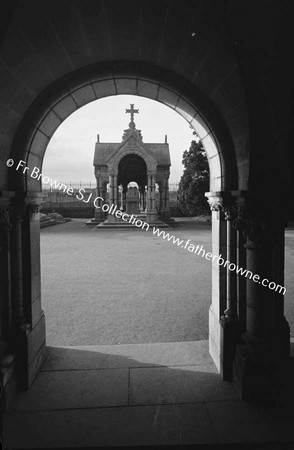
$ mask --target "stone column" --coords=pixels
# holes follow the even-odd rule
[[[222,365],[222,350],[221,329],[220,320],[224,310],[226,309],[226,292],[227,276],[226,269],[214,259],[212,262],[212,292],[211,303],[209,311],[209,351],[218,370],[221,371]],[[219,256],[226,260],[227,258],[226,236],[227,230],[225,219],[222,207],[223,199],[222,192],[211,192],[206,194],[212,213],[212,254]]]
[[[114,202],[114,175],[109,175],[109,205],[111,206]]]
[[[102,185],[102,196],[104,200],[103,204],[107,203],[108,198],[106,197],[108,197],[107,190],[107,181],[105,180],[103,180]],[[104,214],[104,219],[105,217],[105,212]]]
[[[148,174],[148,178],[147,199],[147,222],[149,223],[153,223],[157,221],[158,217],[156,208],[155,203],[155,175],[153,174]]]
[[[12,328],[13,332],[12,343],[12,349],[16,359],[16,366],[18,375],[18,379],[23,388],[28,387],[28,336],[31,328],[24,314],[24,306],[23,285],[24,281],[23,276],[23,269],[24,265],[23,256],[22,233],[22,225],[25,214],[25,207],[22,203],[13,205],[11,214],[12,220],[11,243],[11,268],[12,290]]]
[[[242,342],[237,346],[234,368],[234,382],[242,398],[252,400],[270,401],[275,399],[278,392],[278,387],[285,385],[285,376],[289,359],[289,346],[290,336],[289,327],[283,313],[283,296],[281,292],[270,289],[262,284],[263,280],[283,286],[284,282],[281,268],[284,264],[283,247],[283,212],[275,210],[275,215],[272,214],[272,205],[266,205],[265,199],[250,195],[246,200],[245,222],[246,244],[246,259],[248,274],[246,278],[246,331],[242,335]],[[274,203],[274,199],[270,198],[271,202]]]
[[[110,174],[109,177],[109,202],[108,200],[109,207],[113,207],[111,206],[114,205],[115,198],[114,189],[114,175]],[[112,214],[108,214],[107,218],[108,222],[115,222],[115,218]]]
[[[0,207],[0,269],[1,273],[0,282],[0,359],[0,383],[2,391],[2,398],[1,403],[4,411],[6,410],[10,399],[12,400],[16,391],[16,381],[13,376],[14,368],[14,358],[11,352],[12,323],[11,285],[11,274],[10,259],[11,255],[10,248],[10,240],[11,224],[9,210],[9,201],[3,201],[2,199]]]
[[[162,190],[162,201],[161,216],[163,219],[169,219],[170,217],[169,198],[169,183],[168,181],[169,177],[167,176],[165,176]]]
[[[117,177],[118,179],[117,175],[114,175],[113,178],[113,201],[114,205],[118,206],[118,192]]]
[[[127,188],[128,190],[127,185],[123,185],[123,211],[126,211],[126,200]]]
[[[26,320],[24,316],[23,295],[23,274],[22,270],[23,266],[22,253],[22,225],[24,214],[24,207],[20,205],[21,206],[14,206],[12,214],[13,216],[13,224],[11,236],[11,245],[12,289],[12,298],[13,316],[13,320],[14,326],[21,327],[26,326]]]
[[[118,209],[118,193],[117,178],[117,174],[112,174],[110,175],[109,176],[110,184],[109,201],[109,205],[112,209],[113,211],[115,207]],[[117,218],[114,214],[108,213],[108,222],[112,222],[113,223],[118,222]]]
[[[40,248],[40,230],[39,215],[40,205],[42,201],[42,194],[33,194],[25,199],[26,207],[22,225],[23,243],[22,249],[23,267],[23,301],[24,313],[26,320],[30,325],[26,340],[24,344],[27,350],[27,359],[26,364],[28,372],[26,382],[28,387],[31,385],[46,356],[45,318],[41,303],[41,287]]]
[[[147,220],[150,215],[150,212],[152,208],[151,197],[152,182],[152,178],[151,175],[148,174],[147,185],[147,218]]]
[[[12,314],[11,291],[11,275],[10,260],[11,256],[10,245],[10,241],[11,223],[9,215],[9,207],[4,207],[0,209],[0,231],[1,229],[0,238],[0,268],[1,272],[0,285],[1,298],[2,300],[0,305],[1,309],[0,324],[0,339],[3,340],[8,339],[12,329]],[[0,354],[3,346],[0,342]]]
[[[123,209],[123,187],[121,183],[118,189],[118,194],[119,198],[118,207],[119,209]]]
[[[151,180],[151,208],[152,210],[156,210],[156,190],[155,181],[155,177],[156,176],[152,175]]]
[[[233,225],[236,231],[237,262],[238,268],[246,269],[246,252],[245,245],[246,241],[244,232],[245,228],[244,211],[245,199],[242,191],[232,191],[232,195],[234,198],[236,210],[236,216],[233,222]],[[244,332],[246,329],[246,278],[239,272],[237,275],[237,311],[240,327],[241,332]]]
[[[163,195],[163,191],[161,186],[159,186],[159,208],[160,214],[161,216],[161,212],[163,208],[163,201],[164,203]]]
[[[235,348],[240,335],[240,326],[238,321],[237,306],[237,285],[236,264],[237,260],[236,256],[236,231],[232,224],[235,212],[234,206],[232,204],[226,205],[223,202],[223,206],[226,223],[226,260],[228,261],[226,269],[226,308],[221,318],[221,348],[222,352],[221,373],[224,380],[231,381],[233,377],[233,363],[235,356]]]
[[[236,271],[234,267],[236,268],[236,235],[235,230],[232,225],[233,215],[233,208],[225,208],[225,218],[227,225],[227,260],[231,263],[227,265],[227,296],[226,309],[224,312],[224,316],[229,319],[233,320],[237,318],[237,312],[236,281]]]
[[[143,212],[146,212],[147,203],[146,200],[146,188],[144,185],[143,196]]]
[[[94,218],[93,222],[98,223],[103,222],[105,218],[105,215],[101,208],[104,202],[100,199],[98,199],[95,203],[100,208],[96,208],[95,207]],[[100,197],[104,198],[103,195],[103,190],[101,177],[97,177],[96,197]]]

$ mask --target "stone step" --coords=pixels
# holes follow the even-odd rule
[[[97,230],[106,229],[123,229],[142,230],[142,228],[138,227],[131,223],[126,222],[120,219],[116,222],[110,222],[107,220],[104,221],[95,226],[96,231]],[[159,220],[156,221],[151,223],[148,223],[150,227],[149,229],[154,226],[160,228],[170,228],[170,225],[166,223]],[[147,222],[142,217],[138,216],[137,217],[143,222]],[[146,225],[144,229],[143,227],[143,231],[146,231]]]
[[[60,347],[47,347],[47,358],[45,363],[41,371],[78,370],[105,369],[166,366],[206,365],[213,363],[209,352],[207,339],[202,341],[167,342],[161,343],[146,343],[111,345],[100,345]]]

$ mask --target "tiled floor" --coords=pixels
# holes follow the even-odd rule
[[[20,395],[13,410],[4,416],[4,436],[6,448],[37,448],[118,446],[208,444],[229,443],[294,442],[294,408],[266,408],[239,401],[232,384],[223,382],[217,372],[208,352],[207,341],[192,342],[111,346],[48,348],[48,358],[30,391]]]

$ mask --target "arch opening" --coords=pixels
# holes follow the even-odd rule
[[[147,168],[144,159],[140,156],[131,153],[131,154],[124,156],[120,161],[118,167],[118,184],[127,185],[132,182],[136,182],[138,186],[147,184]]]
[[[103,97],[128,93],[152,99],[164,104],[182,116],[201,139],[207,155],[210,169],[210,189],[215,193],[228,189],[233,189],[237,187],[237,178],[236,161],[233,152],[232,142],[227,129],[217,112],[211,105],[207,107],[201,96],[178,87],[162,74],[159,80],[155,78],[142,75],[121,75],[119,70],[115,75],[93,76],[91,81],[83,81],[78,77],[71,77],[70,90],[66,84],[62,88],[54,86],[40,98],[27,113],[16,135],[12,151],[13,158],[24,159],[29,167],[38,167],[42,170],[42,163],[49,142],[55,131],[64,120],[75,111],[86,104]],[[219,320],[224,306],[224,298],[221,294],[225,288],[224,284],[221,289],[212,299],[212,303],[209,314],[211,343],[210,351],[219,370],[221,361]],[[29,202],[35,205],[41,203],[41,180],[33,179],[26,174],[9,172],[9,184],[26,193]],[[223,226],[218,215],[214,213],[213,222],[213,251],[219,254],[221,230]],[[35,242],[34,246],[38,248],[39,236],[29,228],[30,239]],[[215,285],[220,283],[219,270],[214,270],[213,275]],[[33,379],[38,366],[35,366],[28,378]],[[35,216],[29,220],[37,225],[38,218]],[[31,252],[30,256],[32,265],[36,255]],[[211,120],[204,120],[205,112]],[[36,272],[36,277],[40,278],[40,274]]]

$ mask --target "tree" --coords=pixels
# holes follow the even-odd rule
[[[202,144],[200,140],[197,143],[194,139],[191,143],[190,150],[184,150],[182,162],[184,166],[183,174],[180,180],[178,191],[178,199],[180,208],[183,214],[189,216],[193,216],[203,214],[207,214],[210,212],[207,200],[204,194],[209,191],[209,167],[207,158]]]

